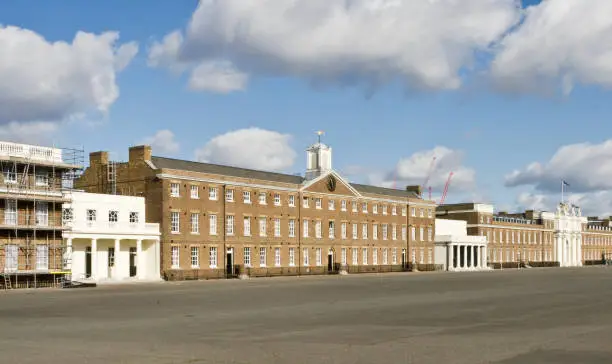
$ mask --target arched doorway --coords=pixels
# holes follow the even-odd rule
[[[335,254],[333,247],[328,250],[328,256],[327,269],[329,273],[331,273],[335,272],[334,256]]]

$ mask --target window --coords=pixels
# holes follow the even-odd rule
[[[276,247],[274,250],[275,254],[274,263],[277,267],[281,265],[281,252],[279,247]]]
[[[319,220],[317,220],[315,226],[315,230],[316,238],[322,238],[322,222]]]
[[[274,205],[279,206],[281,205],[281,198],[279,193],[275,193],[274,196]]]
[[[433,235],[432,237],[433,233],[432,230],[434,230],[430,227],[428,227],[427,235],[428,237],[428,241],[432,241],[433,239]]]
[[[366,248],[362,248],[362,264],[364,265],[368,265],[368,249]]]
[[[307,219],[304,219],[303,222],[303,237],[308,237],[309,235],[309,224]]]
[[[290,219],[289,222],[289,237],[295,237],[295,221],[294,219]]]
[[[177,183],[171,183],[170,186],[170,193],[171,197],[179,197],[180,195],[180,185]]]
[[[244,236],[251,236],[251,230],[250,217],[246,216],[244,216],[243,219],[243,232]]]
[[[47,202],[36,201],[35,205],[36,223],[37,226],[48,226],[49,219],[48,204]]]
[[[232,215],[227,215],[226,218],[226,235],[231,236],[235,235],[234,234],[234,216]]]
[[[432,218],[433,212],[433,210],[432,209],[428,209],[428,218]]]
[[[35,185],[38,186],[48,186],[49,184],[49,177],[47,173],[37,173],[35,177]]]
[[[330,239],[333,239],[335,236],[335,225],[334,221],[329,221],[328,224],[328,235]]]
[[[382,253],[382,263],[383,265],[387,265],[388,263],[388,252],[387,248],[383,248]]]
[[[16,172],[12,170],[8,169],[5,169],[4,172],[4,182],[7,184],[13,184],[17,183],[17,179]]]
[[[419,255],[419,264],[424,264],[424,248],[420,248]]]
[[[274,221],[274,236],[276,237],[280,237],[281,235],[281,223],[280,218],[275,218]]]
[[[397,264],[397,248],[393,248],[392,251],[392,264]]]
[[[179,212],[171,212],[171,233],[179,233],[180,229],[180,217]]]
[[[49,260],[48,251],[48,246],[46,245],[37,245],[36,248],[36,269],[39,270],[48,270],[48,264]]]
[[[420,234],[419,235],[420,237],[420,241],[424,241],[425,240],[424,237],[424,229],[425,228],[421,227],[419,229]]]
[[[259,192],[258,198],[259,202],[259,204],[264,205],[268,204],[267,203],[267,196],[266,192]]]
[[[179,261],[179,247],[177,246],[172,246],[171,249],[171,261],[172,269],[179,269],[180,266]]]
[[[352,223],[352,239],[358,239],[358,237],[357,224],[356,223]]]
[[[308,197],[303,197],[303,208],[308,208],[309,206],[309,201]]]
[[[315,206],[317,209],[321,209],[322,207],[322,199],[320,198],[316,198],[315,201]]]
[[[316,248],[315,253],[316,262],[316,266],[321,266],[322,264],[322,249],[320,248]]]
[[[243,252],[243,258],[244,264],[246,267],[250,267],[251,265],[251,252],[250,247],[244,247]]]
[[[341,200],[341,211],[346,211],[347,209],[347,201],[345,200]]]
[[[358,210],[358,205],[357,207],[358,202],[357,201],[353,201],[352,204],[352,212],[356,213]]]
[[[210,268],[217,268],[217,256],[218,258],[217,251],[217,247],[210,247],[209,250],[209,264]]]
[[[328,209],[331,210],[335,210],[335,201],[330,199],[328,202]]]
[[[358,249],[356,248],[352,248],[352,265],[358,265]]]
[[[191,185],[190,188],[190,195],[191,199],[199,199],[199,186],[195,185]]]
[[[62,220],[64,224],[70,222],[72,222],[74,217],[73,209],[71,208],[64,208],[62,211]]]
[[[425,216],[424,214],[424,210],[425,209],[421,208],[419,210],[419,215],[420,217],[424,217]]]
[[[362,203],[362,211],[363,213],[367,213],[368,212],[368,208],[367,203],[363,202],[365,203]]]
[[[402,211],[401,215],[403,216],[406,216],[407,212],[407,208],[404,206],[402,207]]]
[[[17,208],[17,201],[15,200],[6,200],[5,217],[5,224],[8,225],[17,225],[17,213],[18,215]]]
[[[96,221],[96,210],[92,209],[88,209],[86,212],[86,219],[88,222],[92,222]]]
[[[396,224],[392,224],[392,240],[397,240],[397,228]]]
[[[374,214],[378,214],[378,206],[379,205],[375,204],[373,205],[372,206],[372,213]]]
[[[293,195],[289,195],[288,205],[291,207],[294,207],[295,205],[295,196]]]
[[[372,231],[373,235],[372,236],[374,240],[377,240],[378,238],[378,224],[374,224],[373,227]]]
[[[9,244],[5,246],[5,270],[10,271],[14,271],[18,269],[18,245]]]
[[[346,239],[347,237],[347,224],[346,222],[342,222],[341,225],[341,237],[342,239]]]
[[[416,228],[414,227],[410,227],[411,233],[411,240],[414,241],[416,240]]]
[[[372,264],[374,265],[378,265],[378,250],[377,248],[373,248],[372,253]]]
[[[247,204],[251,204],[251,195],[250,191],[243,191],[243,202]]]
[[[382,234],[383,240],[387,240],[388,238],[388,224],[383,224],[382,227]]]
[[[110,210],[108,214],[108,221],[111,222],[117,222],[118,220],[118,211],[114,210]]]
[[[129,222],[132,223],[138,223],[139,221],[139,219],[138,212],[130,212],[129,215]]]
[[[303,248],[303,264],[304,266],[308,266],[309,264],[309,252],[308,248]]]
[[[259,236],[264,237],[267,235],[267,222],[266,217],[260,217],[259,220]]]
[[[199,247],[191,247],[191,268],[199,268]]]
[[[289,249],[289,266],[295,266],[295,248],[291,247]]]
[[[190,216],[190,221],[191,233],[194,234],[199,234],[199,214],[197,213],[192,213]]]
[[[387,207],[388,206],[384,205],[382,207],[382,213],[383,215],[387,215]]]
[[[215,187],[211,186],[210,188],[209,186],[209,200],[217,200],[217,187]]]
[[[226,195],[225,198],[227,202],[233,202],[234,200],[234,190],[232,189],[227,189],[225,195]]]
[[[406,241],[407,237],[407,229],[405,225],[401,227],[402,231],[401,232],[402,236],[402,240],[405,241]]]
[[[266,258],[266,248],[264,247],[260,247],[259,252],[259,261],[260,267],[265,267],[267,259]]]
[[[393,205],[391,210],[391,214],[393,215],[397,215],[397,207],[394,205]]]
[[[346,265],[347,263],[347,249],[345,248],[341,248],[341,263],[342,265]]]
[[[363,223],[365,224],[362,224],[362,239],[368,239],[368,227],[367,223]]]
[[[412,207],[411,210],[411,215],[412,217],[416,217],[416,208]]]
[[[210,215],[209,216],[209,235],[217,235],[217,215],[212,214]]]

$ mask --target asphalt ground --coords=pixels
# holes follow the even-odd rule
[[[0,291],[0,363],[291,363],[471,363],[612,363],[612,268],[591,267],[509,270],[474,273],[410,273],[217,281],[113,285],[82,289],[47,289]]]

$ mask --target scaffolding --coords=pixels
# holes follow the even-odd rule
[[[70,192],[74,187],[74,182],[82,173],[84,162],[84,149],[53,148],[6,142],[0,142],[0,167],[3,179],[0,183],[0,198],[4,203],[0,216],[0,274],[2,278],[0,282],[4,289],[55,286],[70,278],[68,268],[70,263],[69,255],[61,233],[64,228],[62,217],[62,204],[70,200]]]

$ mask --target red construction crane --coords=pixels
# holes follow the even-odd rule
[[[442,205],[444,202],[446,198],[449,186],[450,183],[453,175],[453,172],[450,172],[449,176],[445,185],[443,193],[439,203],[439,205]]]
[[[434,156],[431,161],[429,167],[429,168],[425,177],[425,179],[421,186],[422,190],[423,192],[424,190],[424,189],[428,187],[427,185],[431,177],[434,168],[435,160],[436,162],[436,157]]]

